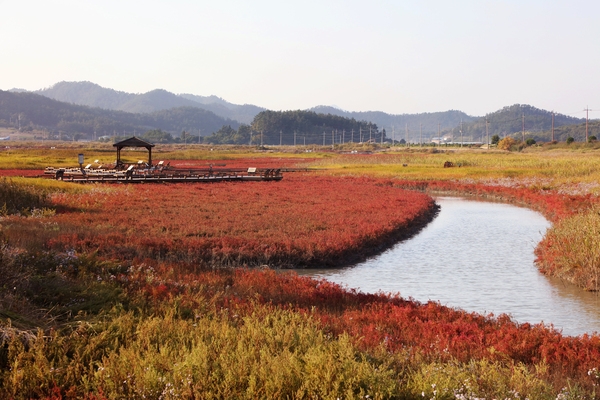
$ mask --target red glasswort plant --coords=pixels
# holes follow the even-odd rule
[[[86,252],[95,251],[107,257],[120,259],[145,258],[199,263],[212,266],[266,265],[279,266],[313,266],[342,265],[358,261],[409,235],[426,224],[435,214],[437,209],[432,199],[423,193],[402,190],[369,178],[337,178],[309,175],[288,175],[280,182],[189,184],[139,185],[99,197],[95,193],[54,197],[60,207],[81,211],[60,213],[54,219],[61,227],[60,234],[49,243],[52,248],[63,250],[67,247]]]

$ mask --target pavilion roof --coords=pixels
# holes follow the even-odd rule
[[[113,144],[114,147],[122,148],[125,147],[139,147],[150,148],[156,146],[153,144],[145,141],[134,136],[132,137]]]

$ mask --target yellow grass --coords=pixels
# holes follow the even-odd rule
[[[0,169],[42,169],[48,166],[59,167],[74,167],[78,165],[78,154],[84,154],[84,164],[91,163],[98,159],[100,164],[107,164],[114,163],[116,159],[116,151],[112,144],[100,143],[36,142],[7,142],[5,146],[0,148]],[[332,157],[332,153],[313,151],[309,148],[288,146],[260,149],[253,147],[243,146],[177,145],[157,145],[152,152],[153,160],[216,160],[263,158],[309,159]],[[146,149],[122,149],[121,158],[126,162],[135,162],[148,159],[148,153]]]
[[[506,178],[525,181],[535,179],[546,189],[556,189],[577,184],[587,184],[588,192],[599,193],[600,169],[600,152],[556,151],[513,153],[491,150],[455,150],[433,153],[426,150],[402,150],[374,155],[351,154],[315,161],[310,166],[327,170],[335,174],[372,175],[414,180],[465,180],[481,182]],[[454,168],[442,168],[447,160],[454,164]]]
[[[600,151],[595,150],[596,145],[583,145],[568,147],[547,146],[529,149],[525,152],[509,152],[505,151],[458,148],[398,147],[381,149],[373,153],[374,147],[338,146],[335,153],[328,147],[309,148],[288,146],[273,146],[265,150],[247,146],[171,145],[157,145],[153,151],[153,159],[175,160],[180,159],[205,160],[226,160],[259,158],[302,159],[315,160],[309,166],[334,174],[355,175],[370,175],[415,180],[455,180],[479,182],[502,179],[509,179],[517,181],[536,181],[536,185],[548,189],[557,189],[578,187],[578,192],[600,194]],[[77,165],[77,155],[83,152],[86,164],[99,160],[100,165],[115,162],[116,154],[112,144],[55,142],[49,143],[32,142],[28,144],[15,142],[8,148],[0,148],[0,169],[42,169],[47,166],[62,167]],[[122,153],[124,160],[130,162],[147,159],[146,149],[125,149]],[[455,168],[443,168],[445,161],[453,162]],[[357,150],[356,154],[350,154],[350,150]]]

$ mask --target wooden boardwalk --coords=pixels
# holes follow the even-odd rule
[[[100,171],[72,168],[63,168],[57,169],[47,168],[44,173],[44,177],[70,182],[84,183],[182,183],[240,181],[278,181],[284,179],[280,169],[260,169],[256,168],[219,170],[211,169],[192,170],[188,169],[142,170],[130,169],[123,171]]]

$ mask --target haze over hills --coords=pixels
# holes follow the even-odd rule
[[[369,121],[375,123],[379,127],[387,130],[387,136],[391,137],[393,132],[400,138],[406,138],[406,129],[413,133],[411,137],[422,132],[428,137],[434,134],[437,135],[438,130],[444,132],[457,126],[460,125],[461,121],[468,123],[476,120],[478,117],[470,116],[461,111],[452,110],[443,112],[439,112],[412,114],[389,114],[378,111],[354,112],[343,111],[333,107],[327,106],[317,106],[309,110],[319,113],[330,114],[355,119],[359,121]]]
[[[198,107],[212,112],[221,117],[231,119],[241,123],[250,124],[259,113],[267,109],[251,104],[236,105],[216,96],[202,96],[184,93],[177,95],[161,89],[157,89],[143,94],[132,94],[102,87],[91,82],[59,82],[51,87],[34,92],[56,100],[70,103],[113,110],[140,113],[146,113],[184,106],[191,107]],[[463,112],[454,110],[443,112],[395,115],[377,111],[357,112],[349,112],[327,106],[318,106],[309,110],[319,113],[330,114],[363,121],[371,122],[391,133],[393,129],[404,132],[406,125],[413,130],[421,124],[424,132],[428,137],[438,132],[438,128],[442,130],[447,130],[453,128],[459,124],[461,120],[468,122],[477,118],[468,115]]]
[[[232,119],[245,124],[250,124],[258,113],[266,110],[265,108],[250,104],[238,105],[230,103],[214,95],[208,96],[202,96],[190,94],[179,94],[180,97],[193,101],[197,103],[201,104],[201,108],[211,111],[220,116]]]
[[[253,120],[254,116],[265,109],[251,105],[236,105],[214,96],[200,96],[188,94],[177,95],[162,89],[157,89],[141,94],[128,93],[102,87],[92,82],[66,82],[62,81],[48,88],[35,91],[35,93],[60,101],[75,104],[133,113],[149,113],[179,107],[196,107],[211,111],[217,115],[227,119],[232,119],[242,123],[249,123]]]
[[[231,126],[237,129],[240,124],[236,121],[220,117],[209,111],[196,107],[179,107],[147,113],[135,113],[97,108],[61,102],[44,96],[29,92],[14,92],[0,91],[0,126],[18,128],[22,130],[42,130],[53,136],[65,134],[70,137],[78,135],[82,138],[91,139],[103,136],[130,136],[143,133],[150,130],[163,130],[179,136],[183,130],[197,136],[198,132],[204,136],[213,133],[225,125]]]
[[[4,104],[0,111],[0,124],[7,126],[36,126],[48,130],[59,130],[87,135],[120,135],[147,130],[160,129],[177,136],[183,131],[196,135],[208,136],[226,126],[227,137],[236,137],[229,130],[236,131],[241,124],[255,125],[256,116],[268,110],[253,104],[236,105],[216,96],[201,96],[190,94],[175,94],[159,88],[143,94],[133,94],[105,88],[91,82],[59,82],[51,87],[33,92],[27,92],[21,89],[14,89],[9,92],[0,92]],[[511,134],[520,139],[525,125],[526,138],[551,141],[552,113],[532,106],[515,104],[481,117],[470,116],[459,110],[414,114],[389,114],[378,111],[351,112],[328,106],[318,106],[306,111],[350,119],[372,124],[385,133],[384,138],[409,141],[413,143],[422,141],[427,142],[438,136],[453,137],[455,141],[460,140],[483,141],[486,135],[504,137]],[[564,128],[583,124],[586,120],[554,113],[555,140],[565,140],[567,136],[572,136],[577,140],[585,140],[585,132],[580,128]],[[41,98],[50,98],[58,101],[50,104],[42,102],[40,98],[25,96],[38,93]],[[36,106],[44,111],[43,118],[37,110]],[[591,131],[590,135],[600,136],[600,132]],[[11,99],[7,94],[21,95]],[[17,115],[23,119],[17,122]],[[10,105],[11,101],[19,103]]]

